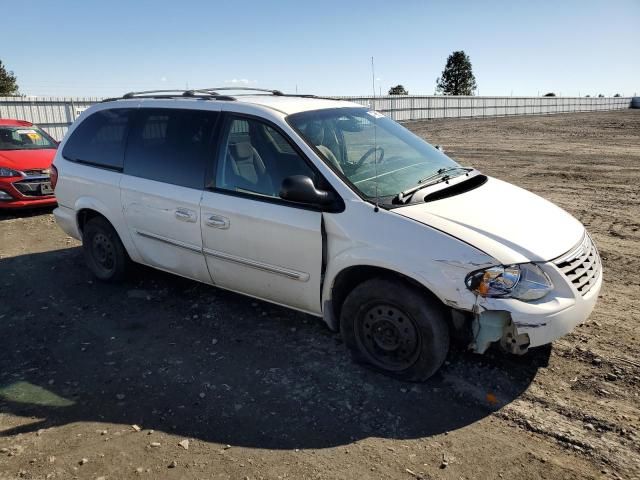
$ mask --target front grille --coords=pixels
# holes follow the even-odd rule
[[[28,178],[13,183],[13,185],[23,196],[33,196],[40,197],[53,195],[50,191],[50,178],[42,176],[44,177],[37,177]],[[46,186],[43,194],[43,184]]]
[[[601,261],[596,246],[586,232],[584,238],[579,245],[566,254],[553,261],[553,262],[567,277],[577,290],[584,296],[592,287],[596,282],[600,274],[602,267]]]

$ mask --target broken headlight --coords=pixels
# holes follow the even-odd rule
[[[473,292],[484,297],[505,297],[528,301],[540,299],[553,289],[553,284],[545,272],[535,264],[529,263],[525,264],[500,265],[472,272],[466,276],[465,285]]]

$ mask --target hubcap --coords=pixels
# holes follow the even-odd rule
[[[98,264],[100,266],[106,270],[109,271],[113,269],[115,265],[115,254],[113,244],[107,236],[101,233],[98,233],[94,235],[92,242],[92,251],[93,257]]]
[[[410,367],[419,356],[420,336],[415,323],[412,318],[399,308],[386,304],[378,304],[368,308],[357,320],[356,331],[356,338],[361,351],[365,354],[372,363],[384,369],[396,371],[403,370]]]

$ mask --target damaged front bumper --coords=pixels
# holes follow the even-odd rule
[[[554,291],[542,299],[532,302],[524,302],[519,300],[506,298],[486,298],[478,297],[474,307],[472,328],[473,340],[469,348],[477,353],[484,353],[492,343],[497,342],[507,351],[517,354],[524,354],[529,348],[547,344],[569,333],[577,326],[585,322],[594,308],[602,285],[602,271],[599,272],[597,280],[587,293],[583,295],[567,282],[560,271],[553,265],[547,264],[545,270],[554,283]]]

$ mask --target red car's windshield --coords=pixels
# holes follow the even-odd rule
[[[4,150],[47,149],[57,148],[57,144],[48,134],[39,128],[34,126],[4,126],[0,125],[0,151]]]

